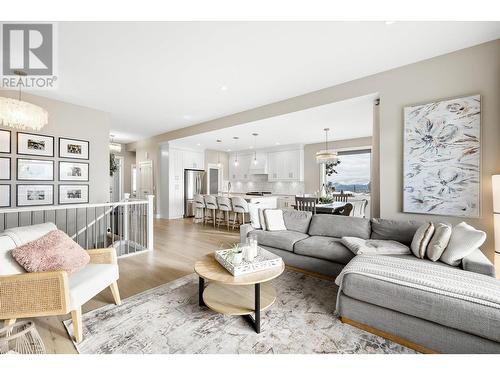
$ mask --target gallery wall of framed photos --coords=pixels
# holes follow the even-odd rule
[[[63,204],[76,204],[89,203],[90,151],[90,141],[86,140],[23,132],[16,132],[5,129],[0,129],[0,208],[37,206]]]

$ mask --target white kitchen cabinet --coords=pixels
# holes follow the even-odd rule
[[[268,174],[268,181],[274,182],[277,181],[303,181],[304,158],[303,153],[303,149],[298,147],[290,149],[272,149],[264,151],[261,150],[257,152],[257,166],[253,165],[254,153],[238,154],[238,166],[233,165],[236,159],[236,155],[232,153],[229,159],[229,179],[232,181],[246,181],[250,180],[252,175],[257,174]]]
[[[236,155],[232,154],[229,159],[229,176],[230,180],[235,181],[245,181],[249,180],[251,175],[250,172],[250,165],[252,156],[248,154],[238,154],[238,165],[235,167]]]
[[[291,150],[283,150],[271,152],[268,153],[268,181],[303,181],[304,177],[303,176],[303,149],[293,149]]]
[[[201,152],[186,150],[180,150],[183,154],[183,163],[184,169],[196,169],[203,170],[204,168],[204,154],[205,153]]]

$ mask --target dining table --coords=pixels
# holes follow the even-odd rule
[[[317,204],[316,205],[316,213],[321,214],[331,214],[336,210],[334,209],[340,208],[345,206],[347,202],[331,202],[333,203]]]
[[[338,208],[344,207],[347,203],[348,202],[333,202],[331,203],[326,203],[322,204],[318,203],[316,205],[316,213],[319,214],[333,214],[334,210]],[[295,209],[297,209],[296,205],[295,204],[291,206]]]

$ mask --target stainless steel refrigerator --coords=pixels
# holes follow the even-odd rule
[[[204,194],[205,190],[203,184],[203,179],[206,171],[200,170],[196,170],[186,169],[184,172],[184,217],[194,217],[193,204],[195,194]]]

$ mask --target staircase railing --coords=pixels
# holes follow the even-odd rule
[[[75,205],[62,205],[0,209],[0,231],[10,228],[49,222],[53,223],[84,248],[89,249],[114,246],[117,250],[118,257],[134,254],[146,250],[153,250],[154,246],[153,217],[153,195],[148,195],[146,200],[128,200],[117,202]]]

